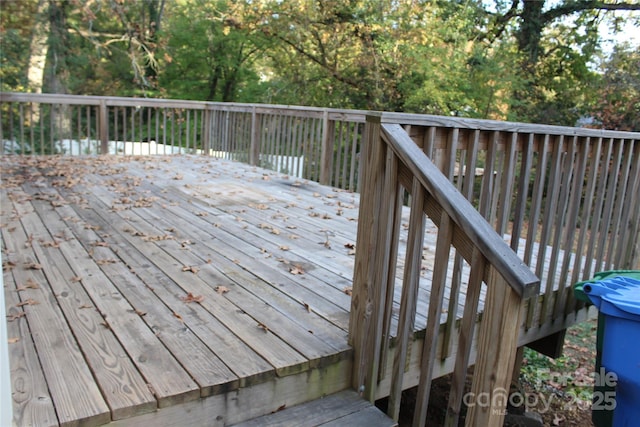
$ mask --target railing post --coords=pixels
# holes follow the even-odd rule
[[[333,160],[333,153],[335,138],[335,122],[330,120],[329,119],[329,110],[325,109],[323,114],[322,135],[320,175],[320,184],[325,185],[331,185],[331,172]]]
[[[99,119],[98,123],[99,129],[99,136],[101,144],[100,153],[104,155],[109,153],[109,132],[108,111],[106,101],[102,99],[99,104]]]
[[[251,115],[251,135],[249,157],[249,163],[253,166],[258,166],[260,159],[260,145],[261,140],[260,136],[261,132],[261,115],[256,112],[256,106],[253,105]]]
[[[392,227],[393,218],[388,207],[381,203],[385,184],[386,151],[380,136],[381,128],[381,115],[367,115],[363,141],[363,178],[358,223],[349,333],[350,342],[354,349],[353,387],[363,394],[366,399],[373,401],[376,391],[377,377],[380,361],[380,350],[383,328],[385,286],[387,278],[389,262],[385,259],[390,247],[387,237],[388,233],[383,229]]]
[[[501,426],[504,420],[513,370],[517,353],[521,319],[522,300],[512,287],[503,279],[495,268],[490,265],[488,275],[486,300],[482,317],[478,341],[477,359],[475,365],[471,393],[466,399],[468,410],[465,425],[469,427],[476,426]]]
[[[211,120],[212,120],[211,116],[211,112],[209,104],[206,104],[204,111],[203,126],[203,134],[202,149],[204,154],[211,157]]]

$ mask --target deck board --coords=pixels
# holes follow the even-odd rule
[[[188,416],[196,420],[214,419],[221,425],[268,413],[285,403],[290,406],[350,387],[351,349],[347,343],[358,208],[358,195],[237,163],[194,156],[106,157],[18,157],[2,158],[1,215],[5,289],[9,335],[17,339],[9,344],[15,415],[18,424],[50,425],[79,422],[153,425],[170,424]],[[463,268],[458,297],[450,307],[448,296],[453,269],[453,259],[449,266],[441,323],[454,308],[459,319],[465,298],[468,269]],[[421,280],[415,329],[418,346],[425,326],[430,284]],[[428,222],[424,243],[424,272],[433,270],[436,241],[433,223]],[[415,383],[418,351],[412,351],[408,363],[407,384]],[[396,287],[392,335],[395,330],[401,289]],[[436,375],[449,371],[453,358],[440,362]],[[398,257],[405,258],[406,230],[404,226]],[[455,329],[448,348],[455,354]],[[31,280],[39,287],[21,289]],[[40,305],[20,305],[31,298]],[[401,264],[395,273],[399,281],[403,273]]]

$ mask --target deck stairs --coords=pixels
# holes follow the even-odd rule
[[[368,427],[391,427],[399,425],[371,403],[365,400],[356,392],[352,390],[346,390],[331,395],[289,408],[283,408],[279,411],[234,425],[233,427],[283,427],[287,426],[308,427],[322,426],[327,427],[331,426]]]

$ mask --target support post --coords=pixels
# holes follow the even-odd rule
[[[211,116],[211,111],[208,104],[207,104],[204,111],[203,126],[203,135],[202,148],[204,155],[211,156],[211,123],[212,119]]]
[[[261,140],[260,136],[261,132],[261,115],[256,112],[256,108],[257,107],[253,106],[251,116],[251,138],[250,142],[249,163],[253,166],[259,166],[260,154],[260,144]]]
[[[387,233],[379,233],[385,207],[380,204],[385,182],[385,150],[380,136],[381,128],[381,115],[367,115],[363,141],[363,179],[360,203],[356,247],[356,254],[353,283],[349,332],[349,341],[354,349],[353,387],[371,402],[375,397],[380,357],[380,349],[384,308],[382,301],[385,292],[381,289],[386,282],[386,278],[380,276],[380,268],[384,263],[382,259],[389,246],[383,237]]]
[[[478,346],[478,354],[475,367],[471,393],[472,398],[467,403],[468,407],[466,426],[501,426],[504,420],[514,366],[517,353],[522,304],[520,297],[499,274],[495,268],[490,267],[485,306],[481,322]]]
[[[335,122],[330,120],[329,119],[329,110],[325,109],[323,114],[321,156],[320,175],[319,180],[321,185],[331,185],[331,174],[333,159],[333,147],[335,140]]]
[[[100,153],[104,155],[109,153],[108,128],[109,128],[108,117],[108,112],[106,103],[104,99],[102,99],[99,104],[99,119],[98,123],[99,127],[99,136],[101,143]]]

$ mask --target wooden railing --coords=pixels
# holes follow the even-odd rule
[[[356,111],[270,105],[218,103],[153,99],[34,94],[0,93],[2,124],[0,154],[60,154],[75,155],[105,153],[128,155],[179,154],[183,153],[204,154],[241,161],[330,185],[356,191],[359,160],[357,155],[364,122],[364,114]]]
[[[422,349],[414,349],[422,354],[419,385],[413,424],[420,427],[425,423],[438,342],[450,258],[457,263],[466,261],[470,267],[469,281],[465,291],[464,313],[460,321],[456,310],[448,313],[448,324],[459,324],[456,360],[451,387],[446,425],[457,425],[460,413],[466,376],[472,349],[472,340],[479,312],[479,304],[482,285],[486,284],[485,304],[482,316],[471,395],[478,396],[485,394],[488,405],[470,405],[466,420],[468,426],[486,425],[498,426],[503,418],[520,331],[519,323],[523,299],[536,294],[539,280],[399,125],[380,124],[380,116],[369,116],[365,132],[363,182],[360,203],[350,329],[350,337],[355,353],[354,386],[372,401],[375,397],[377,384],[387,375],[392,376],[388,410],[389,415],[397,419],[407,356],[415,342],[413,338],[418,288],[421,279],[431,281],[426,330]],[[402,283],[396,284],[396,270],[401,227],[400,220],[404,190],[411,194],[411,211],[408,229]],[[421,269],[426,216],[438,227],[434,267],[426,279]],[[396,286],[402,286],[397,331],[392,331],[391,320]],[[392,373],[384,373],[385,359],[391,336],[397,336]],[[462,290],[448,288],[449,298],[456,298]]]
[[[192,153],[242,161],[345,189],[375,194],[373,206],[386,208],[380,213],[384,226],[375,236],[390,244],[386,255],[378,254],[374,274],[358,263],[357,280],[385,276],[390,283],[395,272],[388,262],[398,250],[391,231],[397,229],[399,206],[408,201],[414,206],[407,260],[402,273],[406,276],[400,318],[394,325],[399,343],[416,329],[410,320],[416,287],[414,274],[419,267],[419,236],[425,220],[433,221],[439,228],[439,253],[452,244],[457,250],[452,259],[453,277],[448,279],[448,307],[442,307],[443,272],[434,273],[431,310],[443,309],[447,314],[440,359],[450,355],[457,329],[469,335],[467,310],[473,313],[482,280],[488,285],[479,346],[496,332],[510,350],[514,337],[503,321],[524,310],[523,321],[510,325],[520,329],[519,344],[525,344],[560,330],[575,321],[584,310],[571,291],[571,285],[605,269],[640,268],[640,134],[398,113],[381,113],[382,148],[389,156],[384,179],[399,176],[396,184],[386,183],[390,191],[365,190],[375,176],[362,179],[361,160],[376,151],[370,151],[372,125],[365,134],[366,112],[305,107],[63,95],[0,93],[0,154],[80,154],[113,153],[118,155]],[[515,302],[530,295],[531,286],[520,282],[531,273],[515,269],[526,276],[511,278],[512,263],[500,264],[500,260],[513,259],[513,252],[503,258],[492,256],[497,247],[504,249],[503,239],[541,280],[542,296],[525,300],[523,308]],[[389,305],[371,305],[371,301],[383,301],[382,294],[369,301],[357,295],[359,314],[383,310],[382,318],[375,317],[376,327],[389,328]],[[460,334],[456,365],[464,366],[471,336]],[[372,388],[374,367],[358,370],[368,396],[376,395]],[[511,360],[511,356],[482,352],[480,367],[497,361]],[[436,316],[428,315],[426,344],[435,336]],[[473,226],[467,228],[468,219],[455,217],[463,202]],[[436,175],[433,166],[447,178],[438,177],[437,188],[428,187]],[[386,350],[382,350],[377,361],[384,371]],[[364,218],[358,226],[371,227],[375,218]],[[472,237],[483,224],[490,224],[481,237]],[[433,356],[427,352],[425,370],[427,378]],[[477,377],[479,391],[491,378]],[[466,299],[462,316],[457,308],[460,298]],[[356,332],[363,318],[351,321]],[[447,197],[438,200],[446,183]],[[450,196],[457,200],[451,207],[446,203]],[[381,341],[362,345],[378,348]],[[493,243],[485,248],[485,233]],[[402,384],[396,380],[392,396]],[[491,308],[504,305],[509,312]],[[416,214],[425,210],[428,220]],[[456,385],[462,371],[456,370]],[[412,196],[404,197],[400,187]],[[496,377],[502,382],[504,371]]]
[[[563,329],[584,314],[583,306],[573,298],[571,287],[577,281],[590,278],[599,270],[640,268],[640,134],[399,113],[382,113],[381,123],[401,125],[411,138],[541,280],[542,295],[526,303],[520,343],[525,344]],[[123,155],[188,153],[208,155],[241,161],[353,191],[361,191],[361,160],[366,112],[306,107],[44,94],[0,93],[0,151],[4,154],[78,154],[111,153]],[[457,261],[455,287],[464,286],[461,272],[469,270]],[[447,309],[454,309],[454,298]]]

